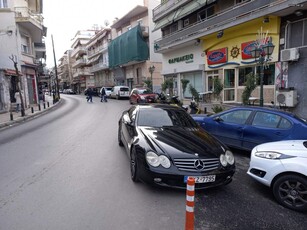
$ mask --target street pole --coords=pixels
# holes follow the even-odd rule
[[[59,88],[58,76],[57,69],[56,59],[54,45],[53,35],[51,35],[52,41],[53,52],[54,60],[55,70],[56,84],[55,89],[57,98],[56,101],[58,101],[60,99]]]
[[[151,75],[151,88],[153,92],[153,73],[155,69],[155,68],[154,64],[152,67],[151,65],[148,69]]]
[[[259,102],[261,107],[263,107],[264,103],[263,87],[264,71],[264,64],[265,63],[261,62],[261,66],[260,79],[260,100]]]

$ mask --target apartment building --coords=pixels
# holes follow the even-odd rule
[[[153,52],[153,39],[160,36],[161,31],[152,32],[153,23],[151,19],[152,13],[152,9],[157,6],[157,1],[144,1],[144,6],[137,6],[134,8],[121,18],[116,20],[111,26],[111,33],[112,39],[108,46],[109,64],[109,68],[113,75],[115,85],[127,85],[131,89],[135,87],[139,87],[144,86],[144,81],[148,80],[152,81],[153,91],[161,91],[161,85],[163,80],[160,73],[161,69],[161,55]]]
[[[112,75],[109,69],[109,63],[108,46],[111,40],[111,28],[103,28],[97,31],[95,35],[90,39],[86,46],[87,50],[88,61],[87,63],[90,67],[90,72],[94,74],[94,87],[110,86],[114,86],[114,80]]]
[[[94,74],[90,72],[90,68],[88,64],[88,57],[86,45],[95,34],[97,30],[78,30],[73,39],[72,38],[73,42],[71,46],[72,52],[71,51],[72,67],[72,72],[73,80],[72,82],[73,90],[79,94],[83,92],[86,88],[95,86],[94,75]]]
[[[73,81],[72,69],[73,61],[71,57],[71,54],[72,50],[68,49],[70,50],[65,51],[65,52],[61,58],[59,59],[59,63],[57,68],[58,72],[59,85],[59,89],[63,90],[64,89],[72,88],[71,84]]]
[[[306,29],[305,31],[307,1],[251,0],[199,0],[195,1],[183,0],[167,0],[160,3],[153,11],[154,30],[161,30],[161,37],[154,41],[155,52],[162,54],[162,74],[165,79],[169,78],[173,80],[177,89],[177,94],[182,97],[190,97],[188,90],[182,95],[181,79],[188,79],[191,85],[204,94],[212,92],[214,88],[213,78],[220,78],[223,84],[222,103],[242,103],[242,94],[246,75],[251,72],[263,78],[262,84],[258,82],[259,86],[253,91],[252,97],[263,99],[264,105],[271,105],[272,101],[276,104],[303,115],[307,116],[305,93],[306,79],[302,74],[307,70],[304,64],[306,56]],[[259,41],[272,45],[273,50],[272,54],[265,58],[265,62],[261,64],[260,59],[254,58],[251,52]]]
[[[10,111],[16,100],[14,96],[17,89],[17,83],[24,97],[23,96],[25,108],[32,104],[37,103],[39,99],[38,90],[38,78],[44,74],[43,69],[43,65],[46,51],[45,46],[44,39],[46,35],[46,28],[43,24],[43,18],[42,14],[43,10],[43,0],[0,0],[0,112],[5,112]],[[17,74],[15,66],[17,67],[18,72]]]

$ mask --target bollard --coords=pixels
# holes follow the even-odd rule
[[[10,120],[13,121],[13,114],[14,113],[10,112]]]
[[[35,108],[31,107],[31,113],[34,113],[34,109]]]
[[[47,104],[48,109],[50,105],[49,104],[49,100],[47,103]]]
[[[45,101],[43,104],[43,108],[46,109]]]
[[[187,181],[186,200],[186,221],[185,230],[194,230],[194,205],[195,187],[195,179],[192,177],[188,177]]]
[[[39,103],[38,106],[39,111],[41,111],[41,107]]]

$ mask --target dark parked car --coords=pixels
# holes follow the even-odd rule
[[[186,181],[189,176],[195,177],[196,183],[195,188],[198,189],[223,185],[230,183],[235,170],[235,164],[232,152],[215,138],[203,130],[191,117],[184,109],[176,106],[160,104],[144,104],[142,105],[133,105],[129,110],[124,111],[119,121],[118,136],[118,141],[120,146],[124,146],[130,159],[131,177],[133,181],[140,181],[156,185],[177,188],[186,188]]]
[[[209,116],[204,114],[198,115],[192,115],[195,121],[199,123],[205,130],[216,137],[221,141],[230,147],[251,151],[256,145],[269,142],[284,140],[303,139],[307,139],[307,124],[305,120],[291,113],[280,110],[261,107],[248,106],[246,107],[237,107]]]
[[[132,104],[147,103],[151,103],[155,102],[158,96],[158,95],[152,92],[153,91],[147,88],[134,88],[131,92],[129,99],[131,105]]]

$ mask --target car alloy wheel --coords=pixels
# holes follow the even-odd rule
[[[130,162],[130,166],[131,178],[134,182],[138,182],[139,181],[139,177],[138,174],[139,174],[138,169],[136,155],[135,149],[134,146],[131,152]]]
[[[307,211],[307,179],[302,176],[291,174],[287,174],[289,175],[284,175],[277,179],[273,185],[273,193],[278,202],[282,205],[290,209],[297,211]]]

